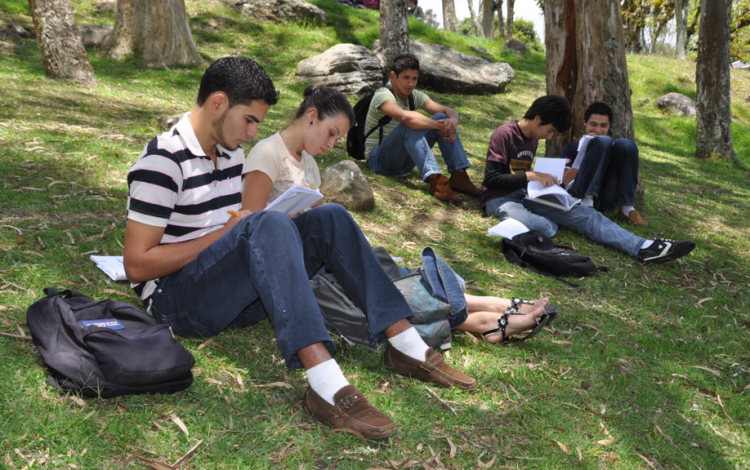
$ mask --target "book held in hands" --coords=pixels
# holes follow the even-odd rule
[[[527,199],[565,211],[569,211],[572,207],[581,202],[581,200],[570,195],[567,191],[557,184],[546,186],[536,181],[529,181],[527,189]],[[565,160],[560,158],[547,158],[537,157],[533,170],[535,172],[546,173],[556,177],[558,181],[562,181],[565,168]]]
[[[272,202],[266,206],[265,210],[270,210],[284,213],[285,214],[296,214],[300,211],[306,209],[320,201],[323,197],[319,190],[297,185],[293,185]]]

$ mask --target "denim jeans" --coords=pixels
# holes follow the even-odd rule
[[[485,210],[488,215],[492,216],[501,221],[510,218],[514,219],[522,223],[530,230],[538,230],[550,238],[554,237],[558,230],[557,224],[542,216],[533,213],[526,209],[521,201],[523,201],[527,194],[526,189],[521,188],[506,196],[491,199],[485,203]]]
[[[487,213],[501,220],[509,217],[520,221],[531,230],[536,229],[550,237],[554,236],[558,225],[573,229],[593,240],[613,247],[635,257],[646,239],[637,236],[624,229],[593,208],[577,205],[568,212],[525,199],[526,192],[523,188],[505,197],[492,199],[485,204]]]
[[[309,278],[323,266],[330,272],[334,273],[350,299],[367,315],[371,334],[383,337],[386,327],[412,315],[409,306],[385,273],[357,224],[343,207],[335,204],[326,204],[290,220],[288,216],[272,211],[261,211],[246,217],[181,270],[160,279],[152,299],[151,311],[157,321],[171,326],[175,333],[183,336],[206,337],[217,334],[232,324],[241,314],[258,309],[258,298],[273,323],[279,348],[289,368],[301,368],[297,352],[304,347],[323,342],[332,355],[335,348],[309,284]]]
[[[372,152],[368,161],[369,167],[377,173],[388,175],[400,175],[410,173],[415,166],[419,169],[423,182],[431,175],[441,173],[437,160],[431,149],[437,141],[449,173],[470,167],[466,153],[457,134],[455,143],[447,143],[440,136],[438,130],[433,129],[419,130],[412,129],[402,123],[394,128]],[[433,121],[448,118],[444,113],[438,113],[432,116]]]
[[[639,157],[637,147],[633,141],[623,138],[619,139],[613,143],[612,137],[600,136],[591,140],[588,144],[583,161],[572,185],[568,188],[568,192],[572,195],[579,198],[589,195],[595,197],[598,207],[608,209],[634,204],[639,166]]]

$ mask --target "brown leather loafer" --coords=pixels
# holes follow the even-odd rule
[[[449,179],[449,184],[452,190],[477,198],[478,198],[481,193],[481,189],[476,187],[470,179],[465,169],[461,169],[453,172]]]
[[[440,200],[448,202],[452,204],[461,204],[462,200],[459,194],[453,191],[450,186],[447,178],[441,174],[433,174],[428,177],[426,181],[429,185],[429,194],[430,194]]]
[[[432,348],[429,348],[426,355],[427,359],[423,362],[418,361],[402,353],[389,344],[386,348],[384,355],[385,367],[400,374],[412,376],[424,381],[432,383],[441,387],[448,388],[452,386],[456,386],[464,390],[470,390],[476,387],[478,381],[452,368],[445,363],[441,355]]]
[[[637,210],[633,210],[627,215],[623,215],[622,211],[618,211],[618,219],[624,221],[628,222],[640,227],[647,227],[648,223],[642,218]]]
[[[310,412],[312,416],[335,428],[345,428],[357,432],[367,439],[374,440],[385,439],[397,433],[397,424],[388,418],[376,408],[370,404],[363,394],[352,385],[348,385],[337,392],[334,397],[335,406],[330,404],[316,393],[312,388],[308,387],[303,398],[305,408]]]

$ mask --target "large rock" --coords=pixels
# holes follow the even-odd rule
[[[321,172],[321,192],[325,193],[329,202],[336,202],[346,207],[351,210],[368,210],[373,208],[375,203],[374,194],[369,184],[357,164],[350,160],[344,160],[327,168]]]
[[[494,63],[484,58],[469,56],[442,45],[422,42],[417,40],[410,40],[410,50],[420,61],[420,70],[418,87],[431,89],[442,93],[475,94],[498,93],[504,91],[507,84],[511,82],[514,77],[514,70],[506,63]],[[378,50],[379,41],[376,41],[372,48],[383,66],[383,53]]]
[[[680,116],[685,116],[696,117],[696,108],[692,99],[680,93],[672,92],[658,98],[655,102],[657,107],[667,110],[668,112],[676,114]]]
[[[384,75],[378,61],[367,48],[351,44],[337,44],[319,55],[304,60],[299,63],[296,70],[298,80],[318,86],[322,85],[337,89],[348,95],[354,95],[361,96],[382,86]]]
[[[94,26],[83,25],[78,27],[85,47],[101,47],[115,28],[112,26],[93,25]]]
[[[224,0],[229,7],[234,9],[259,21],[272,22],[288,21],[297,22],[306,22],[318,24],[325,24],[327,21],[327,17],[324,11],[320,8],[301,0]]]
[[[0,29],[0,39],[7,40],[23,39],[27,39],[34,38],[34,34],[30,32],[22,26],[15,24],[8,24],[1,28]]]
[[[503,46],[504,50],[516,53],[520,56],[525,54],[527,50],[525,44],[518,40],[514,38],[510,38],[505,42]]]

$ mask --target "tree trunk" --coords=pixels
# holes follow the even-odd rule
[[[503,16],[502,8],[502,4],[503,0],[498,0],[496,5],[496,9],[498,18],[498,24],[499,38],[502,39],[505,37],[505,24]]]
[[[390,68],[393,61],[398,55],[409,53],[410,49],[409,44],[409,33],[407,8],[408,4],[408,0],[380,0],[380,49],[383,53],[386,68]]]
[[[179,64],[199,64],[203,62],[192,36],[185,7],[184,0],[118,0],[115,28],[104,48],[112,58],[122,58],[131,54],[143,60],[149,66],[162,66],[167,67]]]
[[[686,56],[687,21],[689,0],[675,0],[675,10],[676,32],[676,58],[680,60],[684,60]]]
[[[696,100],[697,122],[697,141],[696,156],[703,158],[717,156],[730,161],[737,160],[736,154],[733,148],[731,131],[730,88],[730,30],[732,6],[732,0],[702,1],[696,74],[697,96]]]
[[[478,37],[481,33],[481,29],[479,21],[473,7],[473,1],[471,0],[467,0],[469,9],[471,22],[474,28],[475,33]]]
[[[619,0],[602,0],[595,2],[584,0],[546,0],[544,5],[547,93],[565,96],[570,101],[573,111],[573,126],[568,132],[556,135],[552,140],[546,141],[547,156],[559,156],[563,145],[582,135],[584,131],[583,117],[586,107],[595,101],[604,101],[613,108],[614,118],[611,130],[614,138],[634,138],[633,116],[630,98],[630,91]],[[639,176],[637,199],[643,201],[643,191]]]
[[[514,8],[515,0],[506,0],[507,9],[506,22],[506,38],[512,38],[514,33],[513,29],[514,15]]]
[[[458,30],[458,22],[457,17],[455,11],[455,5],[454,0],[442,0],[444,29],[454,32]]]
[[[492,0],[481,0],[480,7],[480,20],[481,24],[482,36],[490,40],[494,39],[494,34],[493,7]]]
[[[94,73],[87,56],[75,18],[73,10],[69,0],[29,0],[30,8],[38,44],[46,74],[50,77],[56,79],[68,79],[77,84],[89,87],[96,87],[97,83]]]

